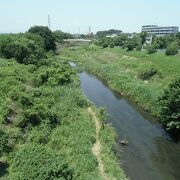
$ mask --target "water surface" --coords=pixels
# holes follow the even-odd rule
[[[88,99],[98,106],[104,106],[109,114],[109,121],[115,129],[118,135],[117,141],[118,145],[118,152],[120,161],[123,168],[126,174],[130,179],[135,180],[180,180],[180,144],[173,141],[167,134],[159,123],[151,116],[146,112],[139,108],[135,106],[126,99],[114,93],[107,87],[98,79],[96,77],[85,72],[83,72],[79,75],[81,82],[81,87],[84,93]],[[129,142],[128,146],[122,146],[120,141],[126,138]]]

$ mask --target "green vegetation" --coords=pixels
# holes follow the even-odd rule
[[[175,134],[179,134],[180,128],[180,78],[179,78],[169,85],[169,86],[164,92],[163,96],[160,99],[160,100],[162,106],[162,110],[161,114],[163,118],[162,121],[167,128],[167,129],[171,131]]]
[[[99,31],[96,33],[97,38],[98,37],[106,37],[106,36],[115,34],[120,35],[122,31],[121,30],[109,29],[111,30]]]
[[[47,50],[53,50],[52,46],[47,46],[47,42],[44,38],[51,34],[47,28],[39,27],[32,28],[28,33],[14,35],[1,35],[0,38],[0,102],[0,164],[1,169],[0,179],[11,179],[15,180],[22,179],[80,179],[102,179],[101,175],[98,168],[98,161],[92,152],[92,147],[96,140],[96,132],[95,125],[87,109],[91,105],[82,94],[80,90],[80,83],[76,71],[70,67],[70,65],[61,58],[49,53],[44,52]],[[111,147],[115,145],[114,131],[110,130],[109,126],[104,124],[102,129],[100,129],[103,148],[102,154],[104,161],[105,173],[110,177],[125,179],[124,175],[118,164]],[[43,56],[36,55],[38,51],[43,51]],[[42,29],[43,33],[39,33]]]
[[[42,50],[43,44],[40,46],[37,42],[39,41],[39,37],[27,34],[28,35],[19,34],[17,35],[1,35],[0,38],[0,57],[7,58],[7,59],[14,58],[18,61],[17,62],[25,64],[34,64],[38,65],[42,59],[45,58],[45,53],[43,49]]]
[[[0,129],[0,158],[2,155],[6,150],[8,146],[8,137],[6,133],[6,132],[3,131],[5,130]]]
[[[121,48],[128,50],[126,51],[131,51],[135,50],[135,49],[139,51],[144,48],[145,49],[146,49],[148,54],[152,54],[157,52],[157,50],[162,50],[166,49],[166,55],[173,55],[177,54],[179,49],[180,49],[180,33],[178,33],[175,35],[159,36],[161,37],[155,36],[153,36],[150,44],[146,42],[146,38],[148,35],[148,34],[144,32],[138,33],[129,34],[125,33],[115,33],[118,34],[114,37],[107,37],[109,31],[101,31],[96,34],[96,39],[95,43],[96,45],[102,47],[100,48],[105,48],[109,47],[114,48],[115,46],[118,47],[123,47]],[[110,35],[112,34],[111,32]]]
[[[157,52],[157,50],[155,46],[156,45],[152,45],[150,46],[151,45],[147,46],[147,52],[148,54],[152,54]]]
[[[72,174],[72,172],[69,168],[67,163],[62,156],[59,155],[54,153],[43,146],[38,144],[30,144],[26,145],[18,150],[15,154],[12,154],[12,160],[10,160],[11,164],[9,172],[10,172],[9,180],[10,179],[41,179],[45,180],[54,179],[72,179],[73,172]]]
[[[173,55],[178,54],[178,43],[177,42],[173,42],[167,46],[166,51],[166,55]]]
[[[158,74],[158,71],[156,69],[152,68],[147,68],[149,69],[144,69],[144,70],[140,72],[138,77],[143,80],[149,80],[150,79],[157,74]]]
[[[63,43],[63,40],[66,39],[74,39],[74,36],[73,35],[69,33],[65,33],[59,30],[53,32],[53,36],[55,37],[56,42],[61,43]]]
[[[113,48],[116,46],[123,47],[121,48],[126,48],[127,51],[131,51],[135,49],[140,50],[141,50],[142,43],[141,45],[142,40],[140,36],[139,35],[135,35],[131,38],[128,37],[128,34],[123,34],[118,36],[111,38],[113,37],[107,37],[101,36],[103,37],[99,36],[101,37],[95,42],[96,45],[101,47],[104,48],[110,47]]]
[[[29,33],[34,34],[41,36],[45,43],[45,50],[48,51],[52,50],[53,52],[56,48],[55,39],[52,32],[51,31],[48,27],[38,26],[33,26],[35,27],[31,27],[28,31]]]
[[[147,54],[146,51],[127,51],[120,48],[111,48],[101,49],[95,46],[90,46],[89,48],[85,47],[77,47],[66,49],[62,54],[63,58],[78,60],[77,61],[83,70],[84,69],[96,75],[102,79],[115,91],[127,96],[131,99],[136,102],[142,107],[147,110],[148,110],[154,115],[162,118],[162,121],[166,127],[169,126],[166,122],[175,122],[173,123],[179,122],[179,115],[178,117],[171,113],[172,118],[168,118],[169,120],[165,120],[161,110],[165,105],[159,104],[159,98],[163,96],[164,92],[163,90],[168,88],[169,84],[177,78],[180,74],[180,66],[179,55],[173,56],[166,56],[163,52],[159,52],[155,54]],[[176,96],[179,96],[179,83],[176,92]],[[179,110],[172,101],[172,106],[175,106],[175,111],[179,111]],[[175,127],[178,133],[179,135],[179,125]],[[179,102],[176,97],[177,104]]]

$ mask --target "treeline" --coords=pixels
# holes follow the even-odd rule
[[[31,28],[30,28],[27,33],[23,34],[6,34],[0,35],[0,57],[8,59],[15,58],[18,63],[29,64],[41,65],[42,61],[46,58],[46,52],[51,51],[55,51],[56,49],[55,39],[53,36],[52,32],[46,27],[39,26],[35,26]]]
[[[99,31],[96,33],[97,38],[98,37],[105,37],[109,35],[114,35],[115,34],[119,35],[123,32],[121,30],[109,29],[111,30]]]
[[[149,54],[156,53],[158,49],[159,50],[165,50],[166,55],[173,55],[177,54],[179,49],[180,49],[180,33],[178,33],[175,35],[169,35],[160,37],[154,36],[153,35],[152,40],[150,44],[146,42],[147,34],[148,33],[143,32],[138,34],[138,33],[130,35],[131,34],[122,34],[112,38],[110,37],[103,36],[99,36],[97,40],[96,39],[95,44],[103,48],[107,48],[108,47],[113,48],[116,46],[121,47],[127,50],[127,51],[136,50],[140,51],[142,49],[146,49],[147,53]]]
[[[61,32],[63,31],[57,31],[51,32],[51,30],[47,27],[39,26],[35,26],[31,28],[25,33],[15,34],[4,34],[0,35],[0,57],[8,59],[15,58],[19,63],[40,65],[42,62],[42,60],[46,59],[46,52],[52,51],[50,52],[54,53],[56,50],[56,43],[62,43],[64,38],[65,39],[74,38],[72,34]]]

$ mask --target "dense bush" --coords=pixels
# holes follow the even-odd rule
[[[24,179],[31,180],[29,179],[48,180],[61,179],[70,180],[73,178],[73,174],[71,168],[70,170],[67,163],[62,156],[58,154],[54,154],[53,152],[49,150],[45,147],[41,145],[35,144],[29,144],[28,145],[24,145],[24,146],[19,148],[17,152],[13,153],[10,161],[11,165],[9,171],[10,171],[10,175],[9,179],[19,180],[20,179]]]
[[[178,53],[178,43],[177,42],[173,42],[167,46],[166,51],[166,55],[174,55]]]
[[[45,57],[44,50],[33,41],[34,40],[28,39],[22,35],[2,35],[0,38],[0,56],[8,59],[13,58],[14,58],[18,61],[16,62],[27,64],[34,64],[38,65],[43,58]]]
[[[35,104],[32,106],[28,108],[30,109],[24,109],[22,113],[22,119],[19,119],[18,124],[19,127],[24,128],[28,127],[29,125],[36,126],[40,124],[41,123],[48,124],[50,128],[51,127],[55,127],[59,122],[59,120],[56,113],[49,109],[48,108],[46,105],[40,104]]]
[[[62,84],[69,83],[71,80],[71,75],[73,74],[73,70],[72,69],[69,65],[70,64],[61,64],[53,63],[50,67],[43,69],[42,70],[39,74],[39,85],[47,84],[51,86],[64,85]]]
[[[44,41],[45,45],[45,50],[48,51],[53,50],[53,52],[56,48],[55,39],[51,31],[48,27],[40,26],[33,26],[35,27],[31,27],[28,31],[29,33],[36,34],[42,37]]]
[[[109,46],[110,48],[114,48],[114,43],[112,42]]]
[[[154,68],[148,68],[150,69],[146,69],[139,73],[139,78],[143,80],[148,80],[152,77],[158,73],[158,71]]]
[[[125,45],[126,41],[128,40],[128,36],[126,35],[120,35],[122,36],[118,36],[114,38],[114,42],[115,46],[117,46],[121,47]]]
[[[141,47],[140,40],[138,37],[139,36],[135,36],[132,38],[130,38],[125,42],[124,47],[127,48],[127,51],[131,51],[135,49],[135,48],[139,48],[140,45]]]
[[[47,101],[44,105],[43,103],[44,93],[40,92],[40,90],[36,89],[32,89],[29,91],[24,92],[26,93],[20,93],[22,94],[18,97],[19,101],[19,108],[21,108],[21,112],[19,118],[14,122],[16,126],[23,128],[23,129],[30,126],[34,126],[32,127],[42,124],[47,124],[50,128],[52,127],[53,128],[54,127],[60,122],[58,116],[57,118],[57,113],[55,113],[51,108],[50,110],[49,105]],[[50,101],[51,105],[53,104]]]
[[[44,39],[40,36],[36,34],[28,33],[28,32],[24,34],[24,37],[28,39],[33,40],[37,46],[42,47],[40,48],[45,49],[45,44]]]
[[[157,52],[156,47],[153,45],[147,47],[147,52],[148,54],[152,54]]]
[[[128,40],[125,45],[125,46],[127,49],[127,51],[132,51],[134,49],[134,45],[132,40]]]
[[[163,95],[160,99],[160,104],[161,102],[162,108],[161,115],[163,124],[167,127],[168,130],[170,130],[175,133],[179,135],[180,135],[180,77],[173,82],[173,83],[169,85],[169,88],[165,90]]]
[[[152,40],[152,43],[157,45],[157,48],[160,49],[166,49],[168,45],[175,41],[179,40],[178,39],[175,35],[167,35],[165,36],[154,36]]]

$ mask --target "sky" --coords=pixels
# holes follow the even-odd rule
[[[48,26],[48,14],[50,15],[51,25],[51,30],[60,30],[71,33],[87,33],[89,30],[89,26],[91,26],[92,31],[96,32],[100,30],[117,29],[121,30],[124,32],[141,32],[141,25],[154,24],[164,26],[180,26],[180,0],[0,0],[0,33],[10,33],[25,32],[31,27],[35,25],[39,25]]]

